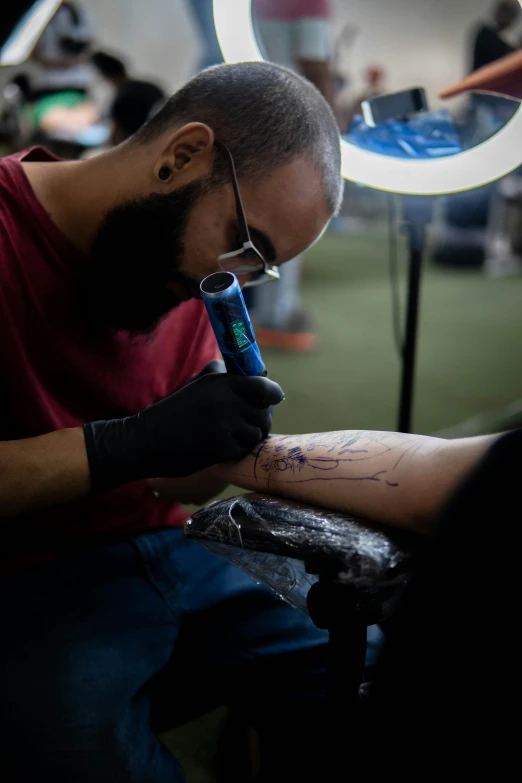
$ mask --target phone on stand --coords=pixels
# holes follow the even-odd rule
[[[376,127],[391,119],[402,119],[407,118],[411,115],[428,111],[428,105],[425,90],[419,87],[404,91],[395,93],[387,94],[361,102],[364,120],[367,126],[372,127]]]

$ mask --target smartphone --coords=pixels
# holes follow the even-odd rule
[[[363,116],[366,124],[370,127],[375,127],[390,119],[402,119],[416,113],[428,111],[428,107],[426,94],[423,88],[419,87],[404,91],[385,95],[370,99],[362,103]]]

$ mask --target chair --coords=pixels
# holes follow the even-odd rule
[[[256,580],[264,583],[283,599],[309,614],[316,626],[329,630],[328,670],[329,697],[336,736],[353,729],[362,700],[369,692],[369,685],[363,684],[367,627],[385,621],[391,615],[412,572],[415,555],[421,545],[422,538],[416,534],[299,503],[262,494],[248,494],[216,502],[193,514],[186,522],[185,535],[241,568]],[[342,715],[348,716],[349,726],[337,717]]]

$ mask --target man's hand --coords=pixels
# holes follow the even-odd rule
[[[85,439],[90,470],[92,491],[101,491],[137,480],[162,476],[181,477],[190,475],[217,463],[241,459],[269,434],[272,424],[270,407],[282,401],[284,394],[278,385],[266,378],[237,376],[218,373],[200,377],[169,397],[128,418],[84,424]]]
[[[200,506],[209,502],[222,492],[229,484],[214,475],[211,469],[206,469],[185,478],[159,478],[146,480],[149,486],[159,499],[171,500],[186,505],[195,505]]]
[[[204,505],[221,493],[227,487],[227,483],[213,475],[208,468],[191,475],[181,478],[159,478],[149,479],[145,481],[157,497],[163,500],[169,500],[185,505]],[[226,373],[225,361],[216,358],[205,365],[191,380],[191,383],[207,375],[215,373]]]
[[[214,359],[205,365],[201,371],[194,376],[191,380],[192,382],[200,378],[210,374],[217,373],[225,373],[226,369],[224,361],[221,359]]]

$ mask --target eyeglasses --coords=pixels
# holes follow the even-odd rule
[[[252,277],[244,284],[244,288],[257,286],[280,279],[280,273],[276,266],[268,264],[252,242],[240,194],[234,160],[227,146],[222,142],[216,139],[215,144],[225,155],[229,166],[236,204],[236,212],[239,225],[241,248],[218,257],[218,263],[221,270],[227,272],[231,272],[237,275],[249,275]]]

